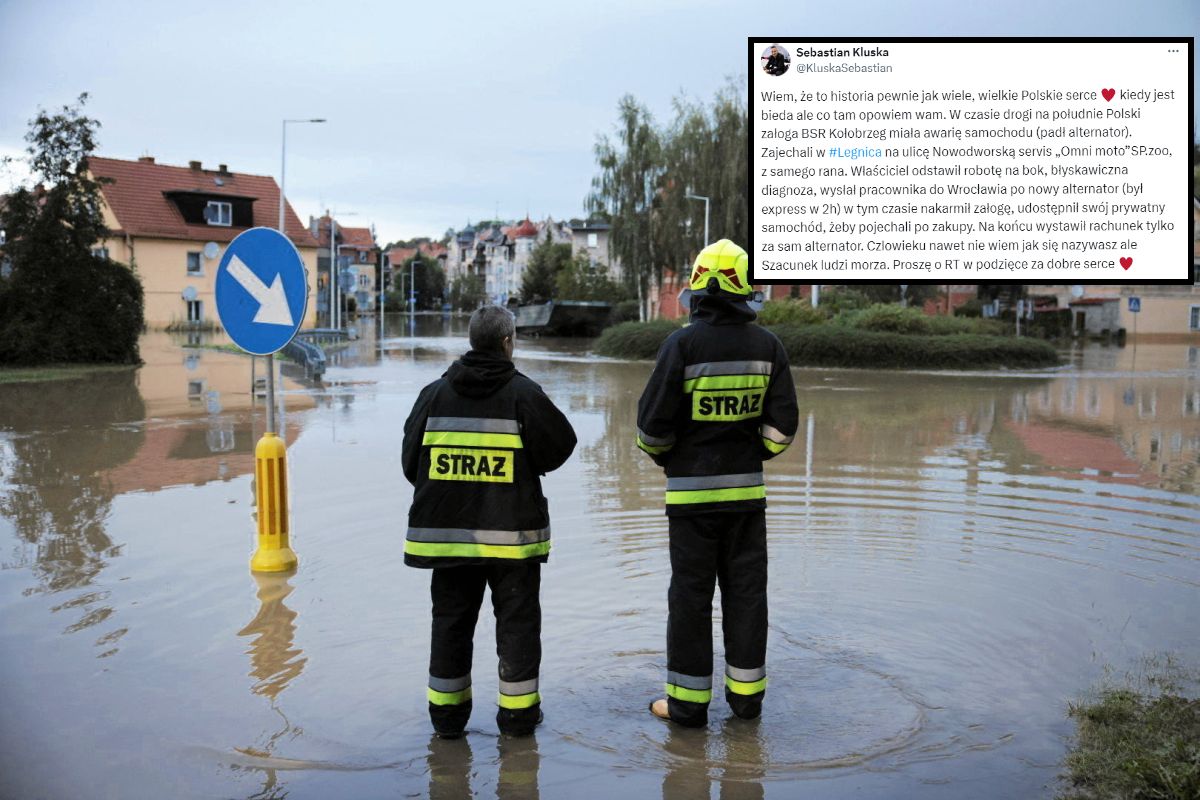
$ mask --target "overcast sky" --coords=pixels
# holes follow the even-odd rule
[[[631,92],[663,120],[678,92],[706,99],[729,76],[745,84],[746,36],[1132,36],[1196,36],[1200,23],[1198,0],[979,0],[854,0],[794,3],[639,0],[604,3],[538,2],[225,2],[0,0],[0,154],[22,154],[27,123],[38,107],[57,108],[86,90],[93,96],[87,112],[102,121],[99,154],[122,159],[153,154],[161,164],[226,163],[232,170],[279,176],[281,118],[327,117],[325,125],[289,126],[287,194],[303,218],[332,207],[347,225],[375,224],[381,242],[418,235],[436,236],[482,217],[578,217],[595,170],[593,149],[597,134],[611,130],[619,97]],[[15,177],[0,175],[0,191]]]

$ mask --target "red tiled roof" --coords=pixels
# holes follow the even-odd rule
[[[399,265],[412,256],[417,252],[417,248],[411,247],[393,247],[388,252],[389,263],[394,266]],[[447,248],[443,245],[439,243],[421,243],[419,248],[422,255],[432,258],[441,258],[447,256]]]
[[[416,253],[416,248],[410,247],[394,247],[388,251],[389,263],[394,266],[398,265],[410,258]]]
[[[509,231],[509,235],[514,238],[527,238],[536,237],[538,233],[538,227],[527,218]]]
[[[105,201],[117,219],[117,229],[114,233],[135,236],[202,241],[229,242],[245,228],[188,224],[164,193],[193,191],[206,194],[253,198],[253,220],[255,226],[274,228],[278,225],[279,186],[272,177],[194,169],[142,161],[131,161],[91,156],[88,166],[94,176],[113,179],[101,188]],[[287,235],[298,247],[316,247],[317,243],[288,202],[286,219]],[[219,177],[223,185],[215,184]]]
[[[375,247],[375,243],[373,237],[369,228],[361,227],[343,227],[339,225],[338,231],[342,238],[340,246],[348,246],[363,249],[371,249]]]

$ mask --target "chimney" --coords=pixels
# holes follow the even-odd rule
[[[219,164],[218,172],[223,175],[228,175],[229,171],[226,164]]]
[[[202,169],[202,165],[201,161],[197,160],[189,161],[189,168],[195,171],[199,171]]]
[[[147,155],[138,158],[139,163],[155,164],[155,157]]]

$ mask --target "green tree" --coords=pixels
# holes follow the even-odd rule
[[[626,277],[642,296],[649,283],[660,281],[665,268],[684,272],[704,243],[705,204],[686,197],[690,194],[709,198],[709,242],[725,237],[744,244],[748,233],[747,117],[744,97],[739,87],[732,82],[719,90],[707,106],[683,96],[675,98],[673,122],[663,130],[656,127],[647,110],[629,95],[620,100],[616,141],[602,135],[596,146],[598,172],[586,204],[591,212],[607,214],[611,219],[611,252],[622,263]]]
[[[619,303],[627,297],[625,288],[609,277],[607,267],[601,263],[592,263],[586,255],[580,253],[568,262],[559,272],[556,279],[557,297],[564,300],[597,301]]]
[[[439,260],[425,254],[417,253],[405,260],[393,269],[393,291],[397,296],[400,309],[407,308],[411,280],[415,289],[417,309],[438,309],[445,298],[446,290],[446,276]]]
[[[560,272],[571,259],[571,245],[563,243],[554,243],[548,230],[546,235],[534,248],[530,255],[530,259],[522,274],[522,283],[520,292],[522,303],[542,302],[559,296],[557,289],[557,279]]]
[[[669,128],[662,134],[664,175],[655,216],[655,232],[658,252],[667,268],[685,271],[704,244],[705,203],[688,198],[688,194],[709,198],[709,243],[725,237],[745,246],[748,232],[747,118],[744,97],[738,88],[730,84],[718,91],[708,106],[681,96],[674,100],[674,118]]]
[[[599,172],[594,178],[586,204],[590,212],[607,214],[612,226],[610,252],[622,264],[626,278],[637,291],[639,298],[644,297],[650,284],[661,279],[662,264],[657,260],[652,233],[651,213],[664,171],[661,137],[647,109],[631,95],[625,95],[619,102],[615,141],[604,135],[599,137],[595,149]]]
[[[138,338],[143,326],[143,289],[130,267],[93,255],[91,250],[108,236],[101,210],[101,181],[91,176],[86,162],[95,149],[99,122],[81,113],[88,95],[82,94],[76,106],[64,106],[57,115],[41,110],[31,122],[27,136],[30,169],[40,182],[35,188],[20,187],[10,195],[0,210],[0,227],[5,233],[4,257],[11,262],[11,276],[0,280],[0,363],[106,362],[138,363]]]
[[[851,287],[856,291],[860,293],[872,303],[901,303],[901,289],[899,283],[880,283],[878,284],[864,284]],[[904,292],[904,296],[909,306],[922,307],[927,300],[934,300],[941,296],[941,291],[938,285],[932,284],[907,284]]]
[[[470,311],[479,307],[487,298],[484,275],[478,274],[459,275],[451,283],[449,295],[452,306],[457,309]]]

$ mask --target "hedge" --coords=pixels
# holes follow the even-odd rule
[[[933,335],[870,331],[841,325],[784,325],[765,326],[779,337],[793,366],[806,366],[927,369],[1033,368],[1057,366],[1060,362],[1056,349],[1047,342],[1035,339],[967,334]],[[663,341],[680,326],[673,321],[659,320],[647,323],[626,323],[605,330],[597,341],[596,352],[602,355],[635,359],[654,359]]]

